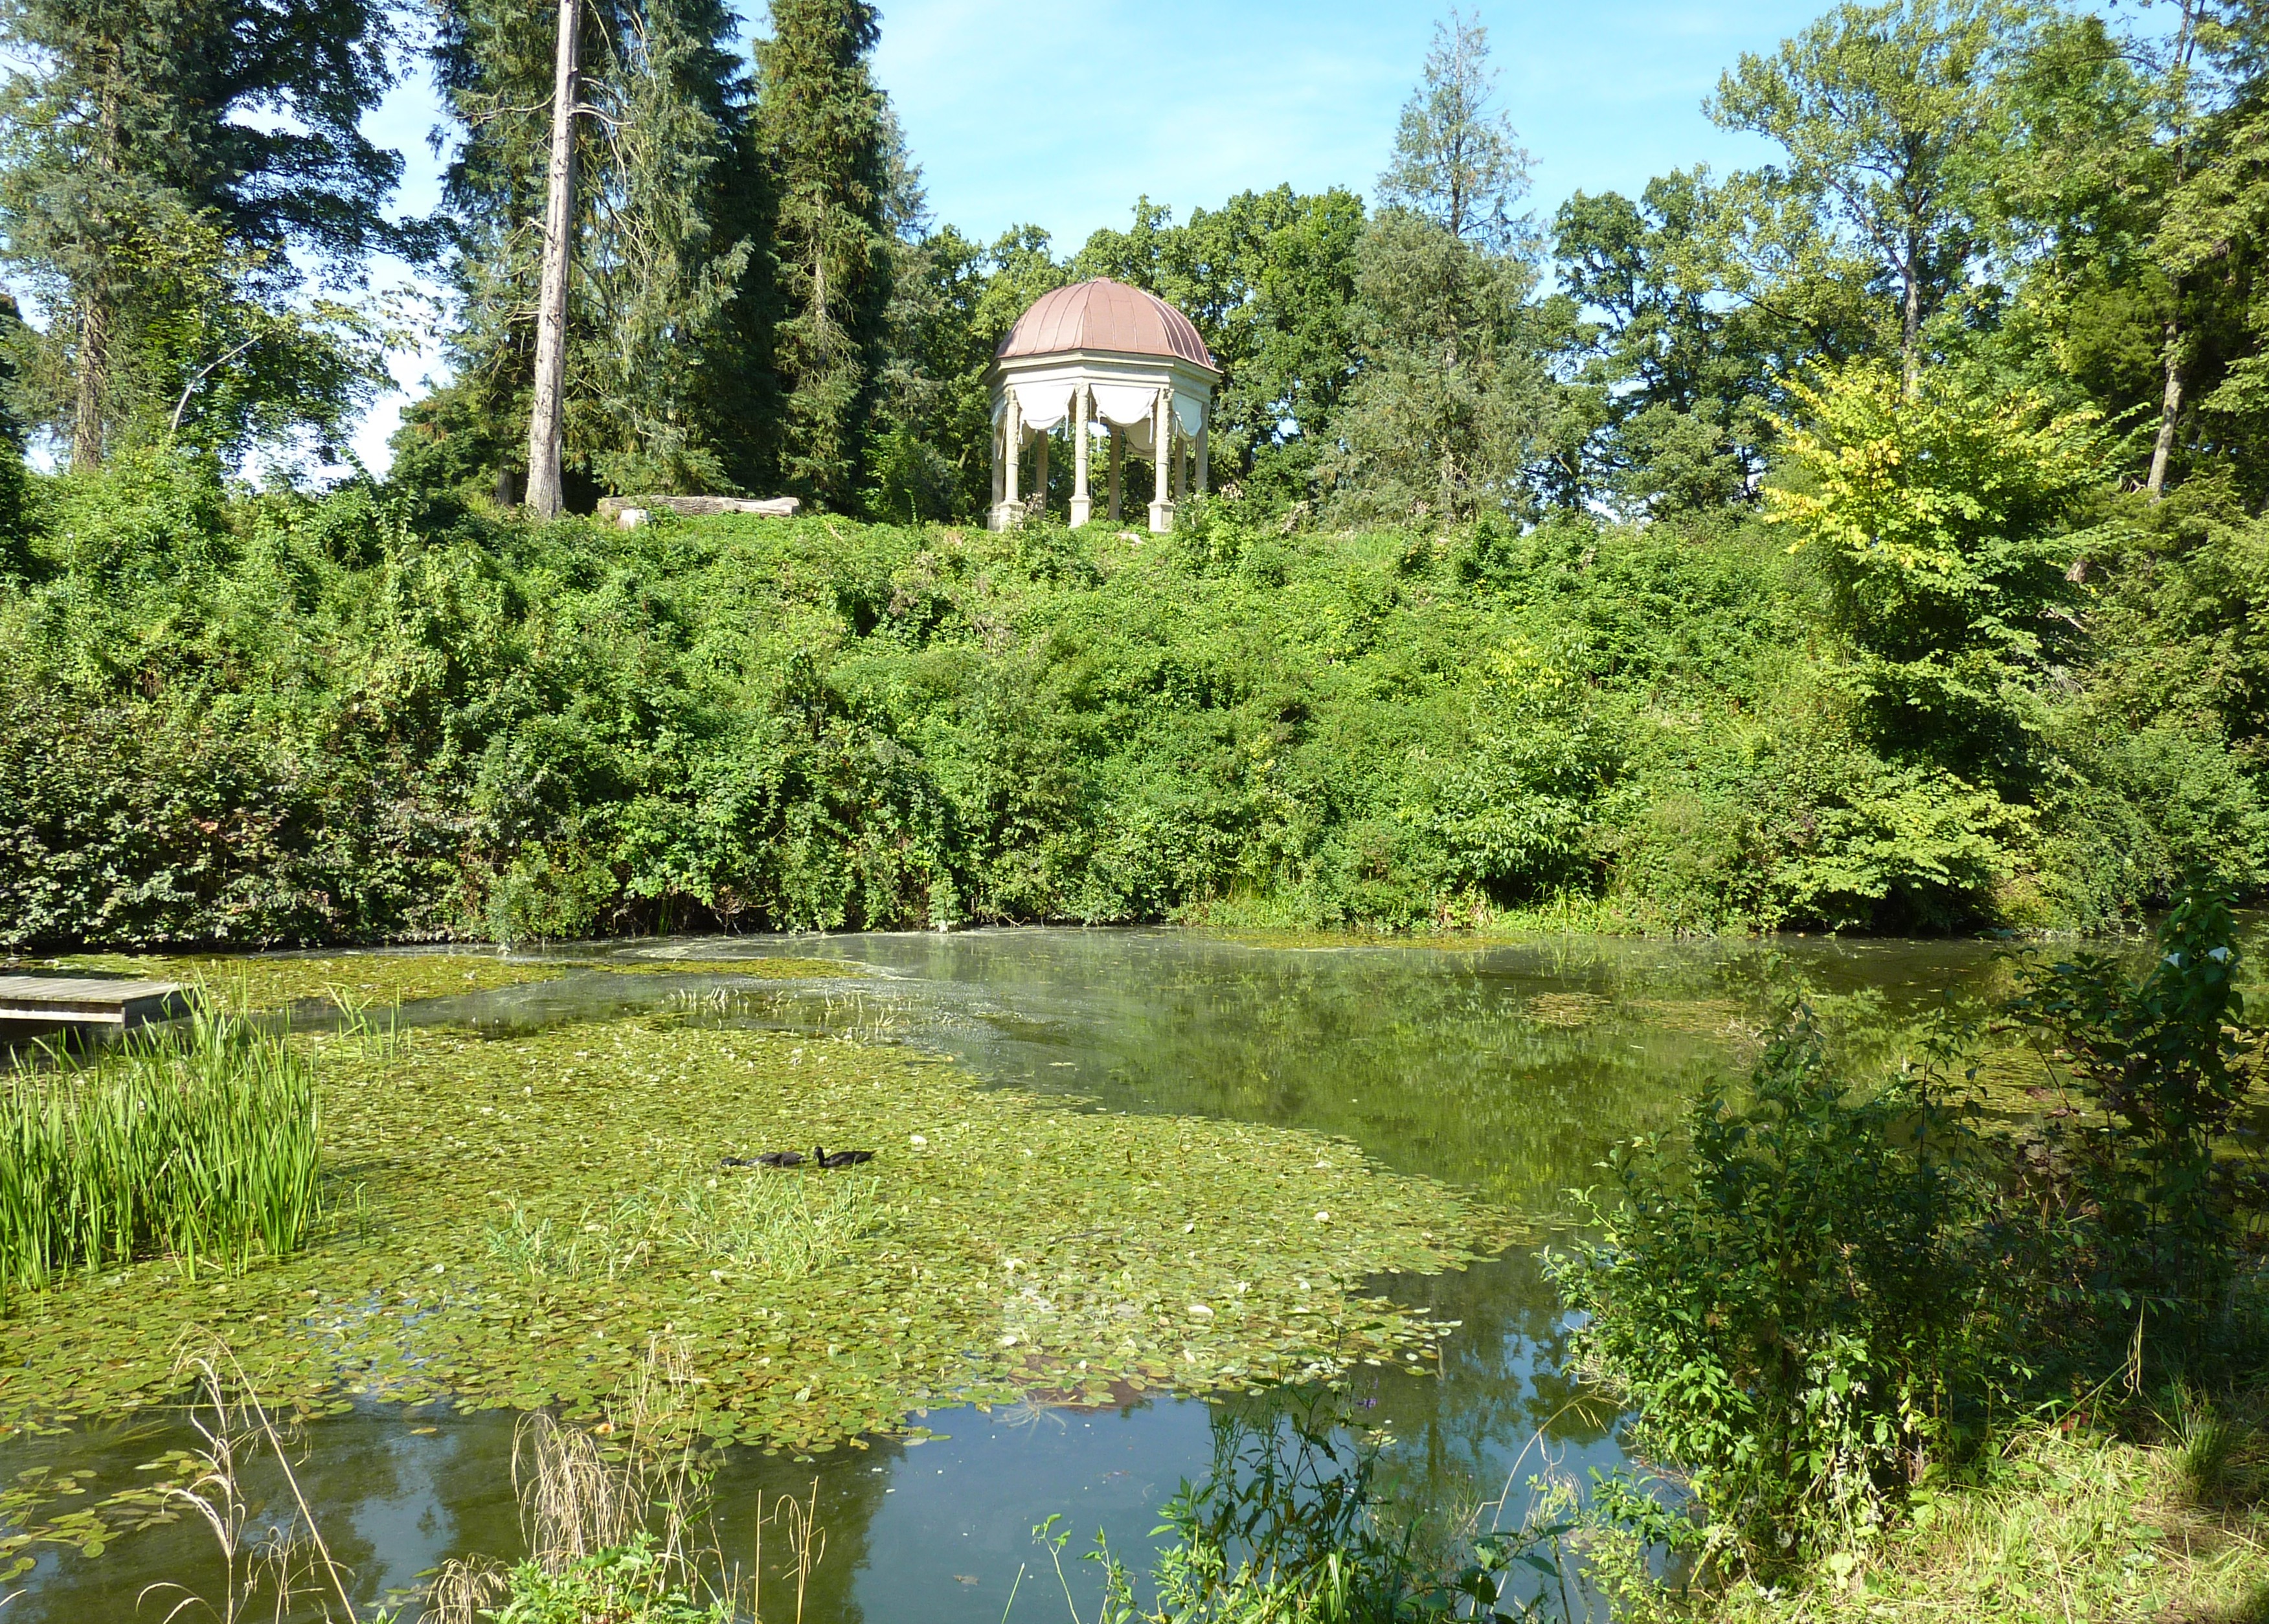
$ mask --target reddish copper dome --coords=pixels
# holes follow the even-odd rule
[[[1185,314],[1150,293],[1107,278],[1097,278],[1047,292],[1024,313],[1000,345],[995,358],[1044,355],[1081,350],[1176,357],[1210,368],[1216,365],[1195,328]]]

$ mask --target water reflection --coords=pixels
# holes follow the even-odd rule
[[[1987,947],[1949,943],[1667,944],[1587,941],[1451,949],[1243,941],[1171,931],[1013,930],[959,934],[646,942],[581,951],[556,979],[404,1006],[403,1020],[466,1024],[495,1035],[669,1007],[719,1023],[845,1032],[949,1052],[993,1082],[1096,1100],[1109,1109],[1206,1113],[1343,1135],[1392,1166],[1462,1183],[1551,1226],[1613,1139],[1667,1126],[1703,1076],[1744,1067],[1757,1030],[1794,988],[1807,991],[1854,1064],[1883,1063],[1940,1002],[1978,1012],[2003,972]],[[1029,1531],[1050,1512],[1063,1511],[1082,1541],[1098,1526],[1128,1551],[1145,1540],[1159,1502],[1211,1457],[1208,1405],[1163,1399],[1104,1411],[934,1411],[926,1421],[946,1439],[833,1451],[811,1466],[741,1450],[719,1459],[718,1524],[728,1555],[753,1558],[758,1497],[816,1492],[828,1548],[805,1605],[813,1624],[868,1618],[998,1620],[1020,1566],[1042,1560]],[[1498,1494],[1509,1473],[1584,1474],[1619,1458],[1608,1426],[1557,1376],[1565,1325],[1533,1250],[1454,1274],[1381,1279],[1380,1288],[1461,1323],[1437,1370],[1359,1369],[1353,1396],[1364,1423],[1386,1436],[1389,1476],[1414,1503],[1466,1508]],[[454,1554],[515,1554],[521,1541],[508,1480],[512,1419],[371,1410],[310,1425],[302,1475],[325,1532],[373,1604]],[[134,1616],[136,1595],[154,1581],[211,1583],[209,1537],[179,1522],[125,1536],[96,1559],[45,1550],[9,1623]],[[85,1471],[91,1496],[128,1486],[180,1430],[141,1426],[0,1442],[0,1484],[26,1471]],[[674,953],[709,963],[740,954],[840,961],[842,977],[772,983],[713,972],[623,973]],[[1055,1617],[1061,1593],[1040,1591],[1018,1598],[1018,1618]],[[785,1559],[775,1537],[765,1554],[772,1586]]]

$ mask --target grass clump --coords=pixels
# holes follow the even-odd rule
[[[1955,1491],[1921,1494],[1880,1539],[1769,1581],[1743,1580],[1718,1592],[1667,1591],[1645,1576],[1644,1553],[1635,1541],[1596,1549],[1593,1572],[1608,1580],[1616,1619],[1644,1624],[1694,1620],[1716,1624],[1827,1624],[1846,1620],[2162,1620],[2190,1624],[2258,1624],[2269,1618],[2269,1517],[2258,1503],[2200,1502],[2180,1437],[2169,1435],[2147,1442],[2058,1425],[2028,1428],[2005,1438],[1984,1481]],[[2258,1430],[2245,1452],[2259,1453]]]
[[[74,1271],[91,1271],[157,1253],[173,1257],[192,1278],[201,1266],[241,1267],[258,1256],[284,1257],[300,1248],[315,1218],[321,1160],[314,1067],[304,1052],[234,1020],[200,1015],[182,1030],[130,1035],[116,1046],[43,1069],[19,1069],[0,1079],[0,1309]]]
[[[678,1197],[675,1216],[684,1238],[730,1270],[789,1281],[809,1278],[890,1222],[891,1214],[871,1176],[825,1177],[789,1174],[749,1176],[690,1185]]]

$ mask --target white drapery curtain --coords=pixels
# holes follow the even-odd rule
[[[1107,423],[1128,428],[1149,423],[1157,398],[1157,388],[1146,386],[1097,383],[1092,386],[1098,417]]]
[[[1069,381],[1021,383],[1015,386],[1024,426],[1028,432],[1047,432],[1070,416],[1070,406],[1075,385]]]
[[[1154,424],[1158,390],[1156,386],[1097,382],[1090,385],[1094,406],[1090,432],[1103,435],[1110,424],[1121,428],[1129,451],[1147,458],[1154,453]],[[1071,417],[1075,382],[1062,380],[1012,384],[1024,432],[1027,437],[1047,433]],[[1207,402],[1203,396],[1176,389],[1172,398],[1172,409],[1179,432],[1194,439],[1206,422]],[[994,418],[997,424],[1005,411],[1007,390],[994,402]]]

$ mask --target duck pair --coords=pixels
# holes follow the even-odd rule
[[[839,1150],[831,1153],[817,1146],[808,1157],[801,1151],[766,1151],[750,1158],[725,1157],[720,1162],[723,1168],[761,1167],[778,1169],[795,1169],[809,1163],[818,1168],[831,1170],[857,1166],[871,1161],[876,1153],[870,1150]]]

